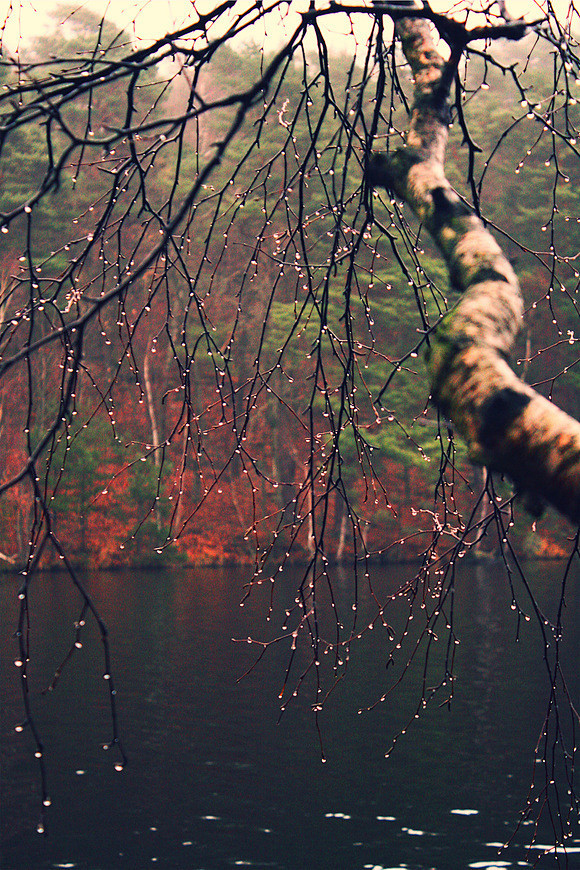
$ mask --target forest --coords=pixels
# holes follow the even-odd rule
[[[260,79],[273,58],[249,41],[216,40],[203,64],[194,66],[175,50],[160,63],[144,63],[128,82],[116,71],[131,48],[131,36],[89,11],[59,8],[52,31],[1,64],[4,98],[0,164],[2,357],[7,360],[0,393],[2,496],[0,506],[1,557],[5,566],[58,566],[65,556],[55,541],[66,541],[66,559],[83,566],[227,563],[309,559],[318,548],[326,559],[414,559],[449,548],[479,556],[497,555],[514,512],[524,515],[510,534],[523,555],[555,557],[565,554],[561,519],[548,510],[537,523],[513,498],[509,482],[472,466],[451,425],[431,404],[422,356],[426,336],[455,297],[439,253],[401,202],[361,191],[361,134],[380,68],[362,51],[332,53],[323,40],[299,46],[303,64],[289,56],[276,66],[264,103],[252,102],[226,151],[215,160],[215,144],[236,121],[236,91]],[[562,78],[548,42],[528,58],[530,38],[494,43],[494,62],[474,49],[465,66],[448,145],[447,174],[498,237],[522,285],[526,311],[514,365],[519,375],[575,417],[580,413],[577,352],[579,209],[576,80]],[[380,134],[385,143],[401,140],[406,111],[402,69]],[[58,103],[52,118],[40,104],[46,68]],[[176,205],[192,179],[202,180],[209,157],[214,163],[195,200]],[[180,208],[185,219],[164,246],[157,242]],[[67,99],[67,83],[85,74],[91,85]],[[78,320],[83,346],[64,338]],[[107,59],[107,87],[99,87],[100,56]],[[38,348],[33,363],[20,351],[27,343]],[[392,65],[402,64],[392,45],[384,55]],[[502,504],[501,515],[486,511],[488,499]],[[135,279],[131,269],[155,250]],[[13,109],[18,98],[28,108],[19,115]],[[58,329],[64,337],[57,342],[45,340]]]

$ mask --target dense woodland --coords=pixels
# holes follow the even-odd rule
[[[382,73],[369,54],[331,54],[320,36],[318,45],[302,46],[304,67],[289,57],[275,74],[264,104],[252,108],[179,228],[124,294],[83,325],[82,353],[74,382],[65,383],[63,343],[40,346],[33,369],[24,357],[2,377],[0,465],[8,487],[0,503],[2,557],[6,566],[26,564],[38,546],[46,520],[38,500],[50,507],[54,532],[73,562],[96,567],[127,564],[208,563],[310,557],[314,538],[329,561],[363,555],[384,559],[412,558],[456,544],[473,517],[481,519],[489,493],[508,504],[501,521],[509,528],[514,510],[523,516],[512,536],[523,555],[562,555],[562,520],[549,512],[536,524],[517,503],[512,508],[510,484],[471,467],[450,426],[430,404],[422,357],[426,334],[454,300],[441,258],[401,203],[373,198],[376,223],[363,226],[359,135],[371,102],[367,84]],[[132,267],[156,246],[181,190],[187,190],[236,114],[230,96],[259,78],[269,58],[262,49],[243,42],[218,44],[204,65],[193,71],[179,54],[137,75],[129,99],[124,78],[65,102],[49,139],[50,118],[11,128],[11,104],[35,91],[24,87],[49,60],[53,77],[97,68],[99,51],[112,61],[130,52],[132,39],[88,11],[58,12],[54,33],[20,49],[19,61],[34,64],[20,79],[11,60],[0,67],[4,93],[0,210],[6,217],[0,238],[3,357],[82,316],[130,276]],[[523,43],[497,42],[494,66],[473,53],[462,71],[465,89],[456,105],[447,162],[448,176],[497,234],[521,280],[528,312],[515,363],[521,376],[573,415],[580,414],[577,354],[580,216],[575,80],[555,81],[554,52],[543,46],[527,61],[532,35]],[[398,81],[381,139],[396,144],[405,125],[405,96]],[[497,516],[490,532],[483,523],[463,540],[478,556],[498,552]],[[46,546],[39,564],[58,565],[63,553]],[[22,471],[32,454],[39,493]],[[192,112],[193,96],[214,111]],[[325,65],[331,70],[332,92],[323,74]],[[135,136],[110,133],[133,127]]]

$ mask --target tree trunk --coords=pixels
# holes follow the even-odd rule
[[[162,460],[158,449],[161,442],[155,404],[155,399],[151,381],[150,370],[150,348],[147,347],[144,357],[142,376],[148,414],[151,426],[152,442],[154,449],[153,456],[155,465],[158,469]]]
[[[150,372],[150,349],[149,345],[145,351],[143,367],[143,382],[146,399],[147,408],[150,421],[153,446],[154,450],[153,455],[154,463],[156,468],[160,470],[161,462],[161,455],[159,449],[161,441],[160,437],[155,404],[155,398],[152,386]],[[160,531],[162,526],[161,512],[159,502],[155,502],[155,522],[157,530]]]
[[[337,537],[337,544],[335,558],[337,562],[341,562],[343,560],[346,547],[348,524],[348,511],[347,506],[342,497],[338,499],[337,509],[340,514],[340,519]]]
[[[506,361],[522,323],[523,303],[518,281],[506,257],[478,217],[461,200],[443,174],[449,115],[448,94],[462,50],[453,51],[447,63],[438,51],[427,21],[405,18],[397,22],[397,31],[415,80],[415,94],[406,146],[391,155],[375,155],[369,164],[369,179],[374,186],[384,186],[406,201],[434,238],[447,264],[453,288],[462,294],[456,305],[445,315],[431,336],[426,359],[433,399],[466,440],[472,462],[507,474],[514,481],[517,490],[551,503],[574,523],[580,522],[580,424],[516,377]]]

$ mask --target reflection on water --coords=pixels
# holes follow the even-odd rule
[[[21,716],[17,682],[11,666],[15,647],[4,631],[1,641],[4,711],[2,725],[3,773],[2,782],[3,870],[67,867],[106,870],[159,866],[183,870],[214,870],[231,867],[349,870],[436,870],[530,866],[547,846],[537,845],[527,858],[524,846],[530,828],[522,827],[507,850],[497,851],[510,836],[528,790],[533,752],[545,711],[547,689],[536,625],[524,624],[518,644],[504,580],[488,566],[464,570],[458,582],[456,626],[461,642],[456,659],[457,689],[451,709],[428,708],[385,760],[392,736],[412,716],[417,700],[417,674],[369,713],[356,714],[376,701],[387,685],[386,640],[379,630],[367,633],[354,652],[347,677],[320,716],[327,763],[323,764],[308,697],[299,697],[277,724],[280,691],[287,663],[288,645],[274,644],[256,669],[238,683],[256,657],[256,647],[231,638],[274,636],[264,620],[267,604],[259,601],[238,607],[244,574],[233,570],[99,574],[86,579],[110,629],[124,742],[131,762],[123,773],[115,773],[114,760],[100,748],[109,739],[108,700],[102,677],[101,645],[95,630],[88,629],[83,648],[52,694],[39,695],[68,649],[79,605],[64,576],[38,577],[31,600],[34,634],[31,685],[46,750],[51,799],[48,839],[35,834],[38,808],[37,771],[29,736],[13,731]],[[578,585],[575,577],[568,594],[568,659],[578,662]],[[2,626],[15,625],[17,581],[9,578],[0,584]],[[555,596],[558,569],[539,565],[534,571],[540,595]],[[375,583],[394,588],[410,569],[390,568]],[[580,839],[571,844],[570,867],[580,866]],[[571,690],[578,699],[578,674],[571,668]]]

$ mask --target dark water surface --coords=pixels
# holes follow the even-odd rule
[[[22,717],[12,629],[16,624],[18,578],[0,578],[2,679],[2,870],[49,868],[214,870],[237,867],[346,870],[431,870],[531,866],[541,850],[525,855],[532,827],[522,826],[509,847],[498,856],[498,845],[509,839],[528,791],[534,751],[546,709],[548,690],[537,621],[524,622],[519,643],[514,643],[516,620],[501,569],[492,566],[464,568],[457,581],[456,626],[458,635],[456,696],[450,711],[433,706],[411,726],[387,760],[384,756],[393,735],[412,715],[418,696],[418,674],[410,674],[394,694],[370,713],[356,714],[379,697],[388,684],[385,668],[386,635],[381,628],[367,633],[353,653],[348,674],[320,716],[327,762],[323,764],[310,706],[310,684],[277,725],[280,692],[288,659],[288,645],[274,645],[250,676],[236,682],[256,657],[256,646],[232,642],[232,637],[272,637],[280,628],[264,622],[264,600],[238,607],[245,569],[95,574],[85,580],[109,627],[123,738],[130,762],[122,774],[113,770],[117,757],[101,748],[111,736],[99,634],[88,625],[85,642],[53,693],[40,695],[73,639],[72,625],[79,612],[78,597],[63,574],[36,577],[31,593],[33,658],[29,683],[44,743],[52,804],[47,819],[48,837],[36,834],[39,801],[38,768],[30,733],[13,730]],[[576,704],[579,700],[580,621],[577,574],[569,582],[565,665]],[[560,565],[529,565],[531,584],[548,611],[555,606]],[[376,584],[382,591],[393,588],[413,570],[401,566],[377,571]],[[580,868],[580,832],[575,831],[568,866]],[[347,575],[336,585],[338,603],[351,592]],[[538,844],[549,845],[549,829],[540,831]],[[363,592],[359,612],[371,607]],[[548,858],[539,867],[556,866]]]

